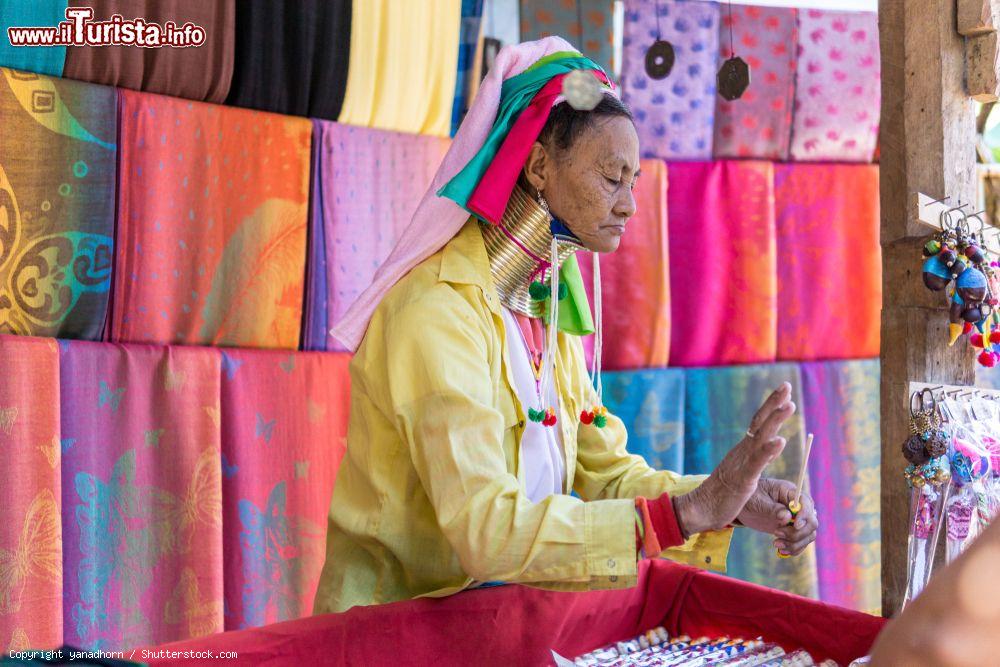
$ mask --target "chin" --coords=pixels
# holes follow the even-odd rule
[[[604,235],[596,245],[599,247],[590,248],[592,251],[600,253],[613,253],[619,248],[621,240],[621,235]]]

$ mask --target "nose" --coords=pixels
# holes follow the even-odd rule
[[[618,197],[613,208],[613,213],[617,216],[623,219],[631,218],[636,212],[636,204],[633,192],[630,188],[623,188],[623,192]]]

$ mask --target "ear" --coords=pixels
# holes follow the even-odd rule
[[[550,179],[550,172],[552,165],[552,158],[541,143],[536,141],[532,146],[524,167],[524,175],[529,184],[538,192],[543,192]]]

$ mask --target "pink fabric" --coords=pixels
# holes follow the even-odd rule
[[[495,120],[503,80],[522,72],[539,59],[552,53],[574,49],[569,43],[556,36],[537,41],[505,47],[498,55],[494,65],[484,80],[471,107],[430,187],[425,194],[409,225],[389,257],[376,274],[371,286],[365,291],[330,333],[350,350],[356,349],[366,330],[372,314],[386,292],[408,271],[441,248],[459,231],[468,218],[466,211],[450,200],[436,196],[436,192],[466,165],[483,144]]]
[[[793,161],[872,161],[878,135],[881,92],[880,81],[880,57],[877,14],[873,13],[804,10],[799,12],[799,47],[791,153]]]
[[[63,638],[62,605],[63,578],[60,479],[59,355],[56,340],[16,336],[0,336],[0,367],[3,377],[0,381],[0,453],[4,461],[4,483],[0,484],[0,501],[3,507],[3,521],[0,525],[0,648],[14,650],[61,645]]]
[[[670,269],[672,324],[670,366],[711,366],[773,362],[776,356],[777,322],[776,247],[774,213],[773,167],[770,162],[744,161],[720,161],[704,163],[669,163]]]
[[[346,447],[346,426],[349,401],[348,355],[324,353],[280,353],[273,351],[227,350],[222,353],[222,433],[223,539],[226,557],[225,578],[226,629],[253,627],[309,615],[325,557],[327,517],[335,476]]]
[[[469,209],[491,223],[498,224],[506,209],[507,204],[532,147],[549,117],[552,107],[559,102],[562,91],[562,83],[566,75],[559,75],[552,78],[535,96],[530,104],[520,114],[468,202]],[[602,73],[590,70],[598,80],[607,84],[608,80]]]

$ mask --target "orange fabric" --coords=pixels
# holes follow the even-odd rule
[[[311,125],[309,120],[121,90],[120,180],[116,277],[114,291],[112,338],[117,341],[171,343],[295,349],[299,344],[305,265]]]
[[[879,171],[876,165],[780,164],[775,166],[775,191],[777,254],[778,360],[797,361],[878,357],[880,345],[880,313],[882,301],[882,277],[879,217]],[[914,266],[918,268],[919,257],[914,259]]]

